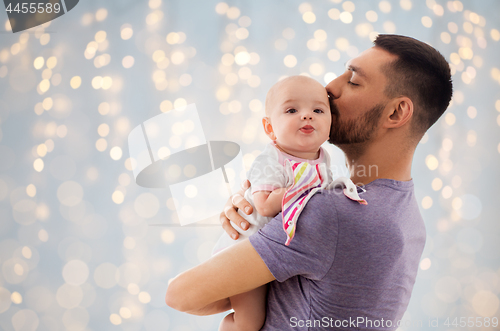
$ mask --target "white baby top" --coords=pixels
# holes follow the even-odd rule
[[[274,217],[264,217],[257,213],[253,199],[253,193],[260,191],[272,191],[278,188],[288,187],[293,184],[293,179],[285,168],[285,160],[289,159],[298,162],[307,162],[312,165],[318,164],[321,176],[327,180],[329,184],[333,182],[330,166],[330,158],[327,152],[321,146],[319,157],[315,160],[308,160],[296,157],[285,153],[278,149],[273,141],[266,146],[262,153],[254,160],[248,173],[247,177],[251,184],[251,188],[245,192],[244,198],[253,206],[253,214],[247,215],[240,211],[238,211],[250,224],[249,230],[244,231],[235,224],[231,222],[232,226],[240,233],[239,240],[233,240],[225,231],[216,244],[212,252],[214,254],[221,250],[234,244],[248,237],[256,232],[271,220]]]

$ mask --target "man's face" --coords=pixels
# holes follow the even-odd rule
[[[339,145],[368,142],[376,132],[385,106],[389,100],[383,93],[388,80],[383,72],[383,66],[396,59],[396,56],[378,48],[372,47],[347,63],[345,72],[327,85],[326,89],[329,95],[332,115],[332,122],[329,142]]]

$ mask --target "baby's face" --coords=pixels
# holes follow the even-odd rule
[[[300,76],[293,76],[277,84],[271,89],[275,89],[268,96],[269,99],[266,105],[272,128],[275,139],[270,134],[271,139],[275,140],[279,146],[290,152],[316,152],[319,148],[329,137],[331,122],[331,115],[327,93],[324,87],[319,83],[311,78]]]

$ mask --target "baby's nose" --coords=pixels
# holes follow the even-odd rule
[[[302,119],[306,120],[304,119],[312,119],[312,116],[310,115],[303,115],[302,118]]]

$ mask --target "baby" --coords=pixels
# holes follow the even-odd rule
[[[213,254],[255,233],[283,210],[283,228],[287,235],[286,245],[289,245],[295,233],[295,228],[298,216],[310,197],[319,190],[333,185],[329,156],[321,146],[329,137],[331,122],[331,115],[327,92],[321,84],[313,79],[305,76],[292,76],[279,81],[267,93],[265,105],[266,116],[262,120],[265,132],[272,141],[253,162],[247,176],[251,184],[251,189],[245,192],[245,199],[254,207],[251,215],[238,212],[252,225],[245,231],[232,222],[233,227],[241,234],[236,242],[224,233],[214,247]],[[250,291],[229,298],[234,312],[226,316],[221,323],[219,330],[260,330],[265,320],[266,285]],[[348,179],[344,178],[340,180],[347,188],[343,191],[352,199],[365,204],[358,196],[354,184]]]

